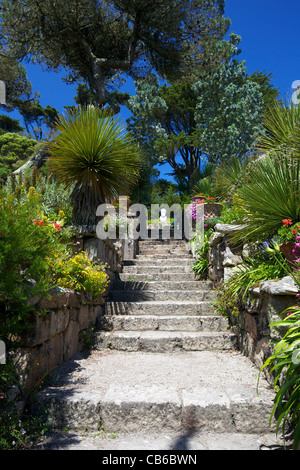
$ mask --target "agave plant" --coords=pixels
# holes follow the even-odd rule
[[[282,226],[283,219],[291,219],[293,224],[300,222],[300,160],[295,160],[275,155],[267,155],[251,166],[250,181],[242,186],[237,193],[240,201],[248,216],[248,220],[242,230],[234,236],[235,239],[253,241],[271,239]]]
[[[53,174],[61,182],[68,186],[75,185],[72,193],[73,209],[73,223],[80,225],[95,225],[97,207],[102,203],[111,201],[121,195],[128,194],[138,179],[140,163],[140,159],[136,145],[129,133],[125,132],[120,121],[104,111],[92,106],[82,107],[70,111],[66,116],[60,116],[47,144],[49,151],[49,165]]]

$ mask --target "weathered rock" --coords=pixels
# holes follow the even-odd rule
[[[300,292],[298,287],[295,282],[292,278],[291,276],[287,276],[283,278],[278,280],[270,280],[260,283],[260,291],[263,292],[273,295],[295,295],[299,293]]]
[[[240,230],[246,226],[244,225],[240,225],[222,224],[216,224],[215,228],[215,232],[219,232],[221,234],[225,235],[232,234]]]

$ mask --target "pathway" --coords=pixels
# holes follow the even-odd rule
[[[236,350],[236,337],[228,328],[227,320],[215,314],[212,304],[215,294],[209,281],[195,281],[191,268],[193,260],[187,251],[185,241],[148,240],[140,242],[140,253],[135,260],[125,262],[120,281],[115,284],[106,305],[106,312],[94,337],[95,348],[90,355],[79,354],[60,368],[52,385],[42,391],[39,396],[40,406],[48,406],[52,422],[58,431],[50,435],[41,448],[46,449],[155,450],[244,449],[254,450],[264,446],[274,446],[278,444],[273,428],[269,428],[269,418],[273,404],[273,391],[263,379],[260,383],[258,398],[256,390],[258,371],[249,360]],[[68,432],[60,432],[67,428]]]

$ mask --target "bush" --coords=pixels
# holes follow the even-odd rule
[[[43,297],[48,296],[49,290],[56,286],[88,291],[93,295],[101,294],[105,291],[107,284],[107,277],[102,268],[91,263],[83,252],[72,259],[72,248],[70,240],[73,235],[69,228],[64,228],[63,221],[50,221],[40,211],[41,195],[37,194],[34,188],[31,188],[25,201],[21,205],[11,194],[7,199],[3,191],[0,200],[0,222],[1,226],[0,239],[0,339],[7,340],[8,336],[21,334],[25,329],[30,328],[33,309],[30,303],[30,298],[37,295]]]
[[[37,145],[37,141],[25,137],[15,133],[6,133],[0,136],[0,178],[4,180],[8,177],[11,172],[22,166],[23,162],[24,164],[34,152],[35,146]]]

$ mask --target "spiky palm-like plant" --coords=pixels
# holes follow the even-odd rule
[[[104,111],[92,106],[84,108],[80,107],[59,118],[47,144],[50,156],[49,161],[51,170],[57,179],[68,186],[75,183],[75,187],[72,194],[73,206],[73,223],[80,225],[95,225],[97,207],[101,204],[122,195],[127,194],[137,181],[139,175],[140,159],[136,145],[131,136],[124,130],[120,121]]]
[[[272,238],[282,226],[282,219],[291,219],[293,224],[300,222],[300,160],[296,160],[276,155],[268,155],[258,161],[251,168],[250,177],[250,181],[242,186],[237,193],[243,207],[248,212],[248,221],[245,226],[234,238],[239,237],[240,240],[254,241]]]
[[[277,151],[284,152],[286,156],[300,159],[300,106],[292,104],[281,105],[279,102],[275,102],[273,106],[267,112],[264,120],[265,134],[258,139],[258,146],[263,152],[268,153],[271,151]]]

